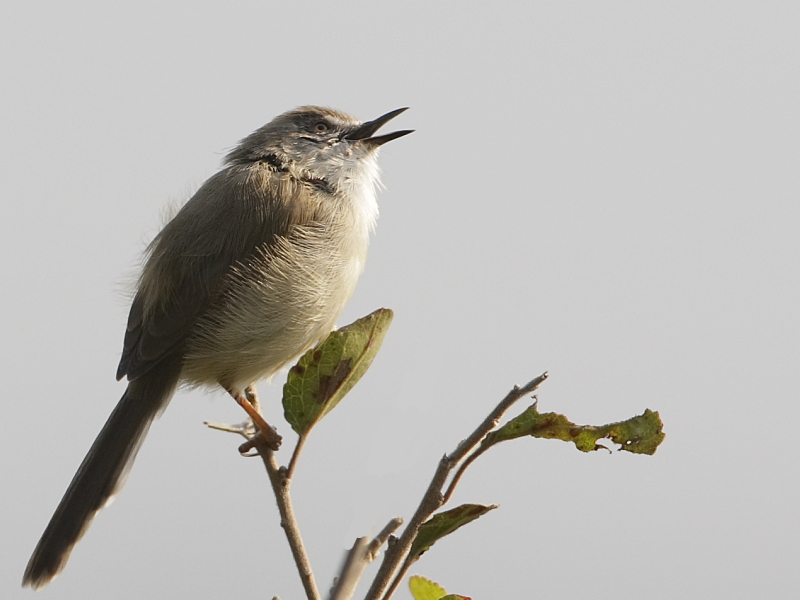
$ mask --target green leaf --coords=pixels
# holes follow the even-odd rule
[[[320,344],[303,355],[295,366],[290,369],[283,391],[283,402],[285,418],[297,433],[303,437],[320,420],[337,405],[368,369],[379,349],[393,316],[393,312],[388,309],[379,309],[371,314],[333,332]]]
[[[487,506],[475,504],[465,504],[437,514],[422,524],[413,543],[409,552],[409,558],[411,562],[415,561],[437,541],[455,531],[459,528],[498,507],[494,505]]]
[[[454,594],[447,594],[445,590],[438,584],[418,575],[414,575],[409,578],[409,587],[414,600],[472,600],[468,597]]]
[[[621,449],[629,452],[652,455],[664,439],[665,435],[662,430],[663,425],[657,412],[646,409],[642,415],[631,418],[625,421],[604,426],[607,431],[606,436],[615,443],[621,445]]]
[[[624,421],[601,426],[577,425],[569,421],[565,416],[554,413],[539,413],[535,402],[521,414],[499,429],[488,434],[481,444],[483,448],[500,442],[528,435],[539,438],[558,439],[574,443],[579,450],[586,452],[606,448],[597,441],[605,437],[621,446],[621,450],[643,454],[653,454],[664,439],[663,426],[658,413],[647,409],[643,414]]]
[[[446,591],[438,584],[418,575],[414,575],[409,578],[409,588],[414,600],[439,600],[446,595]]]

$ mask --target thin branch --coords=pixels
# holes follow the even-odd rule
[[[444,503],[448,503],[453,494],[458,483],[468,467],[491,446],[481,446],[476,450],[467,456],[467,457],[461,464],[451,480],[446,492],[444,494]]]
[[[280,437],[261,417],[258,396],[254,386],[249,386],[245,391],[242,398],[236,398],[251,418],[243,423],[235,425],[206,421],[205,424],[211,428],[238,434],[249,440],[239,447],[239,452],[248,457],[244,452],[255,449],[265,465],[278,507],[281,519],[281,525],[284,530],[308,600],[322,600],[315,583],[309,559],[305,549],[293,509],[290,493],[290,484],[286,469],[279,467],[273,452],[273,439],[262,435],[264,430],[254,425],[257,423],[273,432],[275,436]],[[294,461],[298,455],[300,450],[296,447],[293,456]],[[302,445],[302,437],[298,444]]]
[[[330,600],[349,600],[353,595],[363,572],[369,562],[366,557],[369,544],[369,537],[358,537],[353,547],[348,554],[340,575],[331,593]]]
[[[294,512],[290,494],[290,482],[287,478],[285,469],[280,468],[272,450],[277,449],[270,438],[263,436],[263,429],[250,439],[251,447],[255,448],[261,457],[271,483],[281,519],[281,526],[284,530],[308,600],[321,600],[314,578],[310,562],[304,546],[297,521]],[[249,386],[245,391],[243,407],[252,409],[247,411],[257,424],[264,419],[260,417],[260,406],[255,386]],[[276,432],[272,431],[280,439]]]
[[[255,433],[255,427],[252,420],[248,419],[241,424],[230,424],[211,421],[204,421],[204,424],[210,428],[217,430],[239,434],[249,440]]]
[[[411,556],[406,556],[406,557],[391,583],[388,587],[386,592],[383,598],[391,598],[395,592],[397,588],[404,578],[414,560],[411,560]]]
[[[388,540],[389,536],[401,526],[403,521],[399,518],[393,518],[371,542],[368,537],[358,538],[346,558],[345,562],[332,593],[330,600],[350,600],[353,595],[367,565],[375,559],[380,548]]]
[[[431,481],[415,513],[400,538],[387,551],[374,581],[366,596],[366,600],[388,600],[391,596],[410,565],[405,564],[412,544],[420,527],[434,512],[440,508],[456,488],[453,482],[448,490],[448,496],[443,496],[442,491],[450,473],[467,454],[473,450],[490,431],[496,427],[504,413],[521,398],[534,391],[547,377],[546,372],[521,387],[515,386],[474,431],[458,445],[454,452],[442,457]]]
[[[284,530],[308,600],[321,600],[314,578],[310,562],[306,552],[292,506],[290,494],[290,483],[285,476],[285,470],[280,468],[272,451],[266,445],[260,445],[256,448],[261,456],[268,474],[276,500],[281,518],[281,525]]]
[[[293,476],[299,456],[305,444],[307,437],[307,431],[306,434],[300,435],[296,445],[293,451],[292,456],[289,463],[286,474],[286,479],[290,481]]]
[[[497,426],[504,413],[520,399],[530,393],[534,392],[548,377],[547,371],[521,387],[515,386],[499,404],[495,408],[469,437],[462,441],[456,449],[450,456],[450,459],[455,462],[459,461],[470,451],[493,429]]]
[[[381,531],[370,543],[367,553],[370,562],[376,558],[377,558],[380,547],[388,541],[390,536],[403,524],[403,518],[396,517],[391,520],[387,524]]]
[[[440,492],[453,465],[445,454],[441,459],[432,479],[419,505],[400,538],[388,548],[378,572],[366,597],[369,600],[376,600],[382,597],[392,576],[409,551],[412,543],[422,523],[436,510],[441,506],[442,498]]]

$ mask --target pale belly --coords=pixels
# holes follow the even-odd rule
[[[239,392],[251,384],[271,376],[320,341],[335,327],[336,321],[353,292],[364,265],[367,241],[366,236],[333,242],[327,237],[306,233],[300,240],[285,240],[284,244],[237,274],[227,296],[204,315],[187,347],[182,374],[183,381],[190,385],[219,384],[233,392]]]

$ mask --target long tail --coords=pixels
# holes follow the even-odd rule
[[[180,357],[167,357],[149,371],[131,382],[84,459],[50,521],[30,559],[24,574],[23,585],[37,589],[46,585],[63,569],[73,548],[86,531],[96,513],[107,504],[123,484],[128,471],[153,420],[167,404],[175,391],[180,372]]]

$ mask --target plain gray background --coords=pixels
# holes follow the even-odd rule
[[[523,439],[498,448],[473,465],[453,502],[499,503],[501,508],[440,543],[412,569],[472,598],[789,598],[797,595],[798,483],[798,217],[800,6],[795,2],[139,2],[8,2],[0,25],[1,123],[2,414],[0,597],[30,598],[19,586],[28,556],[87,449],[125,387],[113,381],[127,312],[126,294],[141,251],[158,229],[166,206],[186,199],[237,141],[282,111],[304,104],[332,105],[366,120],[403,105],[412,107],[393,126],[418,131],[385,147],[381,159],[386,187],[368,265],[341,324],[385,305],[397,313],[381,354],[360,386],[314,431],[294,482],[296,505],[321,590],[327,590],[345,547],[397,515],[409,517],[441,454],[451,450],[510,388],[548,370],[552,376],[539,393],[541,410],[562,412],[576,422],[600,424],[659,409],[668,437],[654,457],[601,452],[584,455],[563,442]],[[240,410],[222,393],[180,393],[150,433],[122,495],[96,521],[44,598],[299,598],[301,593],[260,461],[237,457],[237,437],[205,429],[203,419],[240,422]],[[278,384],[260,386],[271,416],[291,443],[294,437],[280,417]]]

